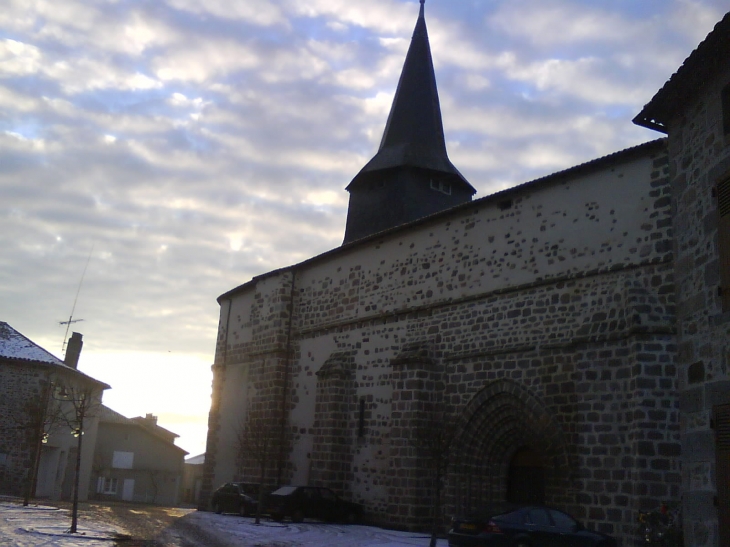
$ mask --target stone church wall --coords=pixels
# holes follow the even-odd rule
[[[273,426],[282,407],[286,414],[286,463],[278,469],[280,483],[328,485],[347,498],[364,504],[371,521],[404,528],[424,528],[430,515],[428,460],[413,435],[435,415],[447,417],[456,434],[444,491],[445,517],[475,505],[505,499],[509,461],[519,446],[530,445],[542,454],[546,472],[545,501],[573,512],[590,526],[626,538],[635,532],[636,511],[660,500],[677,499],[680,479],[676,389],[673,273],[667,156],[662,140],[478,201],[399,230],[339,249],[298,265],[257,278],[221,297],[221,318],[207,456],[212,461],[206,486],[232,478],[230,416],[254,405],[267,409]]]
[[[711,428],[712,409],[717,405],[730,404],[730,312],[723,312],[718,287],[720,283],[720,268],[718,248],[718,211],[713,187],[730,174],[730,136],[724,132],[723,121],[730,113],[724,112],[721,99],[723,89],[730,84],[730,70],[726,70],[710,80],[703,81],[701,95],[685,105],[684,111],[669,124],[669,141],[672,193],[675,201],[676,275],[678,298],[679,353],[678,353],[683,446],[687,447],[683,455],[684,525],[686,544],[701,547],[719,545],[717,510],[715,431]]]

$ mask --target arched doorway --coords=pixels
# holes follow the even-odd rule
[[[474,396],[465,409],[454,446],[455,459],[448,477],[448,502],[455,512],[466,512],[497,503],[510,502],[556,504],[570,486],[570,473],[567,447],[560,424],[529,389],[511,380],[497,380],[487,386]]]
[[[545,466],[539,454],[525,445],[516,450],[509,463],[507,486],[506,501],[513,503],[528,503],[545,504]]]

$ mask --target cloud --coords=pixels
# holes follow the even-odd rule
[[[81,364],[95,362],[93,372],[121,393],[114,403],[135,399],[124,384],[142,362],[176,378],[189,372],[179,359],[193,355],[203,371],[196,381],[167,386],[179,399],[201,401],[197,416],[206,413],[219,310],[216,297],[256,275],[304,260],[341,244],[349,197],[344,187],[377,150],[418,11],[416,0],[210,1],[6,0],[0,13],[0,232],[0,297],[4,320],[59,354],[64,330],[56,322],[68,319],[85,262],[94,248],[75,312],[86,343]],[[603,4],[565,1],[501,0],[490,3],[428,3],[426,9],[450,158],[479,191],[478,197],[656,137],[629,122],[726,9],[720,0],[669,0],[665,2]],[[157,413],[184,414],[179,408],[164,410],[149,393],[129,414]]]
[[[3,77],[16,76],[25,76],[38,72],[40,65],[41,51],[37,47],[10,39],[0,40],[0,73]]]
[[[500,3],[494,14],[488,19],[490,24],[503,32],[540,47],[560,45],[571,45],[601,42],[615,44],[625,42],[639,35],[647,27],[644,23],[634,20],[614,10],[597,8],[591,4],[567,1],[543,2],[536,0],[517,0],[510,2]],[[529,13],[529,17],[524,16]]]
[[[347,0],[311,0],[307,2],[300,2],[296,0],[288,0],[286,4],[289,11],[298,15],[311,18],[326,18],[342,25],[355,26],[370,30],[379,34],[400,35],[412,30],[415,22],[413,4],[406,3],[393,0],[372,0],[366,3]]]
[[[209,15],[220,18],[246,21],[259,26],[288,25],[288,20],[284,15],[281,8],[274,2],[266,0],[209,0],[202,2],[195,0],[166,0],[167,4],[173,8],[193,13],[197,15]]]

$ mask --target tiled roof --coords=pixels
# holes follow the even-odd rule
[[[199,455],[190,457],[185,460],[185,464],[197,465],[201,465],[205,463],[205,453]]]
[[[702,87],[716,72],[722,66],[726,66],[727,60],[730,55],[730,11],[723,18],[689,56],[651,100],[633,120],[635,124],[666,133],[667,125],[673,112],[698,88]]]
[[[45,363],[62,366],[66,366],[64,362],[33,342],[13,328],[5,322],[0,322],[0,357],[12,359],[20,359]]]
[[[174,439],[180,436],[157,425],[151,426],[143,423],[144,419],[139,417],[130,419],[102,404],[99,414],[99,419],[100,423],[105,423],[125,425],[133,427],[140,427],[148,433],[169,444],[181,451],[188,453],[184,449],[174,444]]]
[[[29,339],[5,322],[0,321],[0,359],[26,362],[30,364],[34,364],[49,365],[86,378],[102,386],[102,389],[110,389],[109,385],[89,376],[78,370],[65,364],[64,361],[56,357],[52,354]]]
[[[128,425],[136,425],[132,421],[124,416],[102,404],[99,413],[99,421],[106,423],[112,423]]]

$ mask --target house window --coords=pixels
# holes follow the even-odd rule
[[[134,454],[133,452],[115,451],[114,450],[112,463],[112,467],[118,469],[133,469]]]
[[[8,454],[4,453],[0,453],[0,465],[6,465]]]
[[[117,494],[118,478],[98,477],[97,484],[97,493],[108,494]]]
[[[451,195],[451,184],[442,180],[436,180],[430,179],[430,187],[435,190],[447,195]]]
[[[724,311],[730,310],[730,176],[717,185],[718,215],[719,219],[718,232],[718,237],[720,272],[722,307]]]

